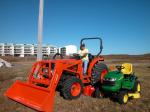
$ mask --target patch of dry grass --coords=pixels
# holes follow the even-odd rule
[[[124,62],[129,62],[133,63],[134,67],[135,74],[139,77],[139,80],[141,80],[142,88],[142,95],[141,99],[135,99],[130,101],[125,105],[121,105],[116,102],[114,102],[108,98],[100,99],[89,97],[83,95],[78,99],[69,101],[64,99],[60,96],[58,92],[56,92],[54,110],[54,112],[150,112],[150,58],[146,57],[146,58],[139,56],[141,57],[134,58],[136,57],[124,58],[119,57],[121,58],[106,57],[106,63],[109,65],[115,65],[120,64]],[[14,66],[13,68],[0,68],[0,112],[35,112],[35,111],[31,109],[20,104],[10,100],[3,96],[4,92],[10,87],[12,83],[14,83],[16,77],[22,77],[23,80],[26,80],[28,72],[30,71],[31,66],[33,62],[31,61],[17,61],[13,62]]]

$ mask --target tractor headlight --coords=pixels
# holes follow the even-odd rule
[[[106,78],[103,80],[108,81],[116,81],[116,78]]]
[[[111,78],[110,81],[116,81],[116,78]]]

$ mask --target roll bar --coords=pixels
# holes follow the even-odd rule
[[[103,40],[99,37],[94,37],[92,38],[82,38],[80,42],[80,45],[82,45],[84,40],[99,40],[100,44],[100,50],[97,55],[98,56],[100,56],[101,53],[103,48],[102,41]]]

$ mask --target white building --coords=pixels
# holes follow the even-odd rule
[[[24,56],[27,56],[34,55],[34,44],[24,44]]]
[[[53,54],[57,53],[57,47],[56,46],[48,45],[43,45],[42,50],[43,55],[48,55],[46,56],[51,55],[55,55]],[[33,49],[34,55],[37,55],[37,45],[34,45],[34,51]]]
[[[69,45],[67,46],[61,47],[59,50],[60,53],[64,55],[71,55],[75,53],[77,53],[77,46],[73,45]]]
[[[30,56],[37,55],[37,44],[21,44],[5,43],[0,43],[0,56],[20,56],[18,57]],[[77,53],[77,46],[73,45],[70,45],[59,48],[59,49],[55,46],[47,44],[48,45],[43,45],[42,50],[43,55],[50,56],[48,55],[53,55],[58,52],[64,55],[71,55],[75,53]]]
[[[11,56],[9,55],[14,56],[14,45],[11,43],[5,43],[4,46],[4,52],[3,50],[4,54],[1,55],[7,56]]]
[[[0,56],[17,56],[21,57],[28,56],[37,55],[37,45],[35,44],[21,44],[5,43],[0,43]],[[48,55],[46,56],[52,55],[56,53],[57,53],[57,48],[56,46],[48,45],[43,45],[42,50],[43,55]]]
[[[3,56],[4,56],[4,43],[0,43],[0,55]]]
[[[50,54],[54,54],[58,52],[58,48],[54,46],[50,46]]]
[[[14,48],[13,46],[14,52],[14,54],[13,52],[14,56],[17,56],[24,57],[24,44],[13,44]]]

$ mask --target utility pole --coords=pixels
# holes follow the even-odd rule
[[[44,0],[39,0],[39,11],[38,24],[38,41],[37,54],[37,61],[42,60],[42,43],[43,29],[43,14],[44,4]]]

